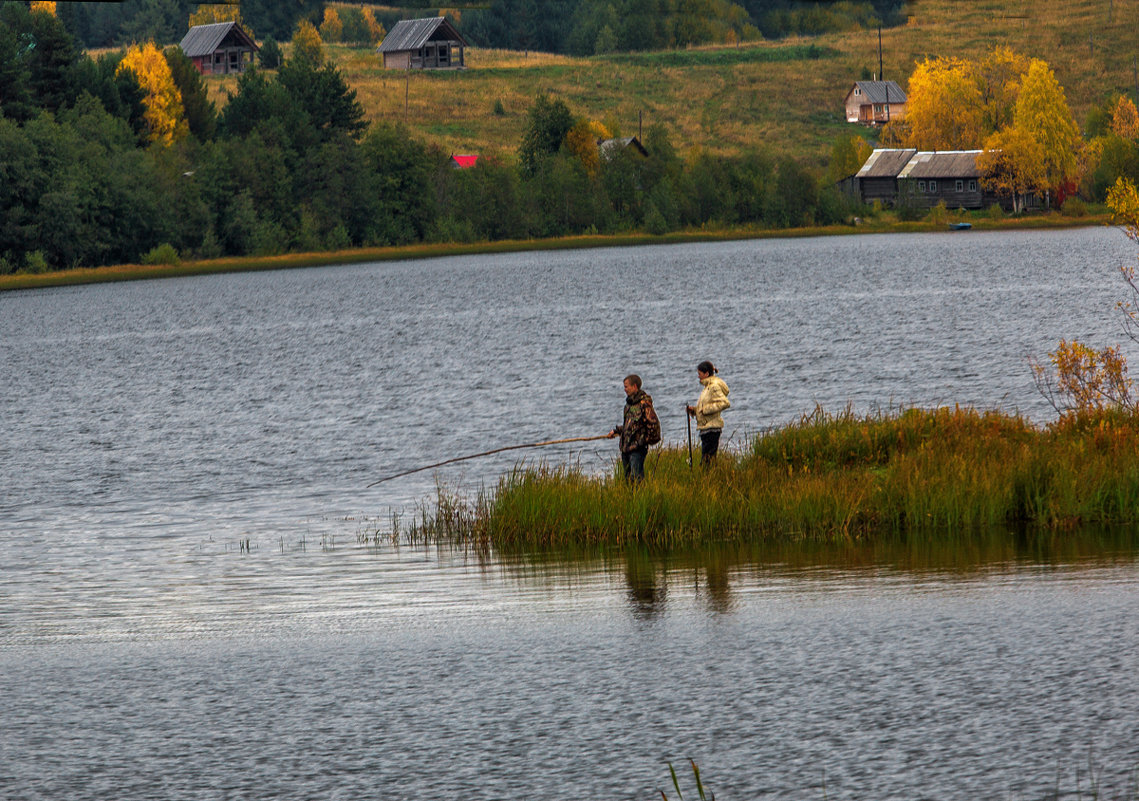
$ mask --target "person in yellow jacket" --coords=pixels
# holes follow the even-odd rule
[[[710,361],[702,361],[697,367],[698,378],[703,387],[701,394],[695,406],[686,406],[688,415],[695,418],[700,438],[702,463],[706,466],[712,463],[716,455],[724,423],[720,413],[731,406],[728,399],[729,389],[725,382],[717,376],[717,370]]]

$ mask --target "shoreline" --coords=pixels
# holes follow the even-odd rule
[[[0,276],[0,292],[91,284],[215,274],[336,266],[373,262],[411,260],[466,255],[524,252],[765,239],[775,239],[872,234],[948,232],[947,223],[926,221],[908,222],[870,222],[860,224],[780,229],[736,228],[691,230],[659,235],[640,233],[572,236],[547,239],[508,240],[468,243],[435,243],[284,254],[271,256],[228,257],[206,260],[188,260],[175,265],[125,264],[34,273],[16,273]],[[1045,230],[1111,225],[1111,214],[1091,214],[1081,217],[1065,217],[1056,211],[1037,216],[994,220],[983,217],[966,218],[974,231]]]

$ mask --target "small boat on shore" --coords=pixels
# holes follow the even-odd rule
[[[968,230],[972,227],[971,223],[967,222],[956,222],[950,223],[948,225],[949,230]]]

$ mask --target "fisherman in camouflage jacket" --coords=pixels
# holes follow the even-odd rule
[[[649,445],[660,443],[660,424],[654,409],[651,396],[643,391],[641,378],[634,374],[626,377],[623,383],[626,399],[622,424],[614,427],[608,434],[609,438],[620,436],[619,445],[626,480],[636,483],[644,478],[644,463]]]

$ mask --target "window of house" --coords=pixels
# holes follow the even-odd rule
[[[919,192],[924,193],[926,190],[926,182],[923,180],[919,180],[917,184]]]
[[[955,185],[955,192],[962,192],[964,188],[964,182],[961,180],[956,180]]]
[[[937,193],[937,182],[934,180],[930,180],[928,184],[930,193]]]
[[[973,192],[977,190],[977,182],[974,180],[970,180],[968,185],[969,191]]]
[[[861,92],[860,88],[856,87],[854,91],[855,96],[860,96]]]

